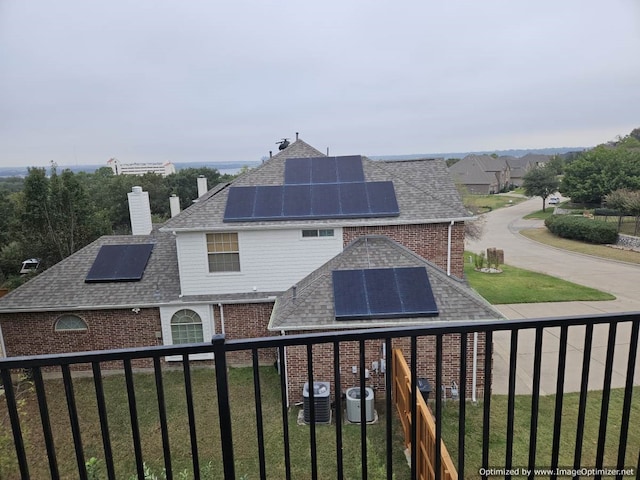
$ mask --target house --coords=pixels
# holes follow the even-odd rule
[[[510,164],[505,157],[494,157],[487,155],[479,155],[471,154],[463,158],[459,161],[449,167],[449,171],[457,184],[464,185],[469,192],[473,194],[488,194],[499,193],[512,184]]]
[[[171,162],[143,163],[121,163],[117,158],[112,158],[107,161],[107,165],[112,169],[114,175],[143,175],[147,173],[153,173],[164,176],[176,173],[175,167]]]
[[[516,187],[522,185],[524,175],[532,168],[543,165],[549,161],[550,157],[551,156],[540,154],[529,153],[521,157],[509,157],[507,160],[511,168],[511,183]]]
[[[0,326],[6,354],[10,356],[202,341],[219,332],[232,339],[273,335],[292,330],[275,324],[274,305],[287,292],[344,252],[357,250],[358,239],[381,235],[393,242],[394,252],[399,248],[410,253],[417,267],[427,269],[438,283],[446,277],[449,284],[463,275],[464,222],[473,218],[463,205],[443,160],[374,161],[362,156],[328,157],[299,138],[257,168],[248,171],[229,184],[220,184],[203,194],[196,203],[158,227],[151,226],[147,195],[137,187],[129,195],[133,236],[104,236],[0,299]],[[465,314],[474,319],[476,309],[487,319],[487,306],[479,302]],[[450,307],[445,296],[436,296],[443,319]],[[273,352],[264,351],[261,360],[273,363]],[[230,358],[232,362],[247,363],[247,355]],[[204,353],[198,359],[210,358]]]

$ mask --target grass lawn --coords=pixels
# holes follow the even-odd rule
[[[465,479],[480,479],[478,473],[482,457],[482,435],[483,413],[481,404],[476,405],[468,404],[466,409],[465,434]],[[508,396],[492,396],[491,401],[489,466],[503,467],[505,463]],[[529,432],[531,416],[531,396],[516,396],[515,403],[514,439],[512,464],[514,468],[527,466],[529,454]],[[552,453],[555,403],[555,396],[540,396],[538,419],[538,433],[536,447],[536,465],[542,468],[550,466]],[[579,393],[564,394],[559,459],[559,466],[571,467],[573,464],[576,439]],[[588,393],[585,421],[583,428],[582,458],[581,466],[594,466],[598,439],[598,429],[602,397],[601,392],[593,391]],[[617,461],[624,389],[611,390],[605,448],[604,465],[615,468]],[[457,464],[458,403],[450,401],[445,404],[443,419],[443,438],[453,459]],[[635,469],[640,447],[640,429],[630,427],[626,447],[626,467]],[[629,426],[640,425],[640,387],[634,387],[632,406]]]
[[[508,206],[514,205],[527,199],[518,196],[496,195],[479,195],[465,194],[463,197],[463,203],[468,207],[477,210],[481,213]]]
[[[229,372],[230,379],[234,452],[237,478],[259,479],[259,469],[252,368],[232,368]],[[203,478],[223,478],[214,370],[207,368],[192,368],[192,380],[201,470],[207,471]],[[124,375],[117,374],[103,377],[112,446],[117,478],[128,479],[135,473],[135,462]],[[264,432],[264,443],[268,478],[285,478],[282,418],[280,399],[279,376],[273,367],[260,368]],[[186,469],[191,472],[191,451],[182,370],[163,371],[163,378],[174,476]],[[154,374],[138,372],[135,376],[136,398],[144,461],[159,475],[164,465]],[[77,479],[77,469],[62,380],[46,380],[47,398],[61,477],[69,479]],[[107,478],[93,380],[85,378],[75,378],[74,386],[86,459],[98,457],[98,478]],[[25,410],[26,427],[24,431],[31,478],[49,478],[47,458],[36,398],[32,392],[26,397]],[[299,408],[292,408],[288,415],[293,479],[310,478],[310,454],[309,427],[296,425]],[[367,426],[369,479],[386,478],[385,451],[385,411],[378,407],[380,423]],[[319,478],[336,478],[335,427],[331,425],[316,425]],[[0,480],[20,478],[14,455],[4,400],[0,398],[0,422],[4,421],[0,435]],[[361,478],[360,425],[345,425],[343,429],[345,478]],[[410,472],[404,457],[401,438],[399,430],[394,452],[397,479],[408,478]],[[10,437],[3,443],[4,432]]]
[[[546,220],[546,218],[553,216],[554,212],[554,209],[552,205],[551,207],[547,207],[544,212],[541,210],[536,211],[529,214],[522,218],[527,219],[535,219]]]
[[[569,282],[547,275],[506,265],[501,265],[502,273],[490,274],[475,271],[474,266],[468,262],[471,252],[465,252],[465,275],[470,285],[491,304],[537,303],[548,302],[614,300],[614,296],[598,290]]]
[[[603,245],[596,245],[563,238],[553,235],[545,228],[539,228],[537,229],[528,229],[520,231],[521,234],[533,240],[558,248],[599,257],[632,263],[640,264],[640,252],[619,249],[610,247]]]

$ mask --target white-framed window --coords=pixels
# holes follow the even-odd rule
[[[309,238],[330,237],[334,237],[334,229],[303,229],[302,232],[302,238]]]
[[[54,330],[57,332],[66,331],[64,332],[73,331],[87,331],[88,327],[86,323],[83,319],[76,315],[70,314],[66,314],[58,318],[55,323]]]
[[[188,309],[182,309],[173,314],[170,322],[171,326],[171,335],[173,344],[192,343],[196,343],[203,342],[203,329],[202,320],[199,314],[192,310]]]
[[[213,273],[224,272],[240,272],[239,244],[237,233],[211,233],[206,235],[207,248],[209,272]]]

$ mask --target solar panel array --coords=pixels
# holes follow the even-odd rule
[[[400,268],[337,270],[332,272],[333,281],[335,316],[336,320],[385,319],[437,316],[439,312],[433,294],[426,269],[422,267],[404,267]]]
[[[293,158],[285,160],[284,185],[230,187],[224,217],[224,222],[327,219],[332,218],[365,218],[399,216],[399,209],[392,181],[374,182],[365,182],[361,156],[342,156],[337,157]]]
[[[364,182],[364,175],[361,156],[342,156],[337,157],[295,158],[287,159],[285,163],[285,185],[339,183]]]
[[[103,245],[100,249],[88,274],[85,280],[86,283],[139,281],[142,277],[153,248],[153,244],[130,244],[126,245]]]
[[[336,218],[361,218],[395,216],[399,215],[399,210],[392,181],[383,182],[364,182],[290,185],[258,186],[230,187],[224,217],[225,222],[293,220]]]

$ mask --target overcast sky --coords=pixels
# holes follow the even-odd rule
[[[334,155],[360,154],[379,155],[596,145],[640,127],[640,4],[637,0],[397,1],[372,0],[274,1],[173,1],[0,0],[0,166],[46,165],[52,159],[60,165],[100,164],[115,156],[125,163],[152,161],[256,161],[278,147],[274,142],[299,132],[303,140]]]

